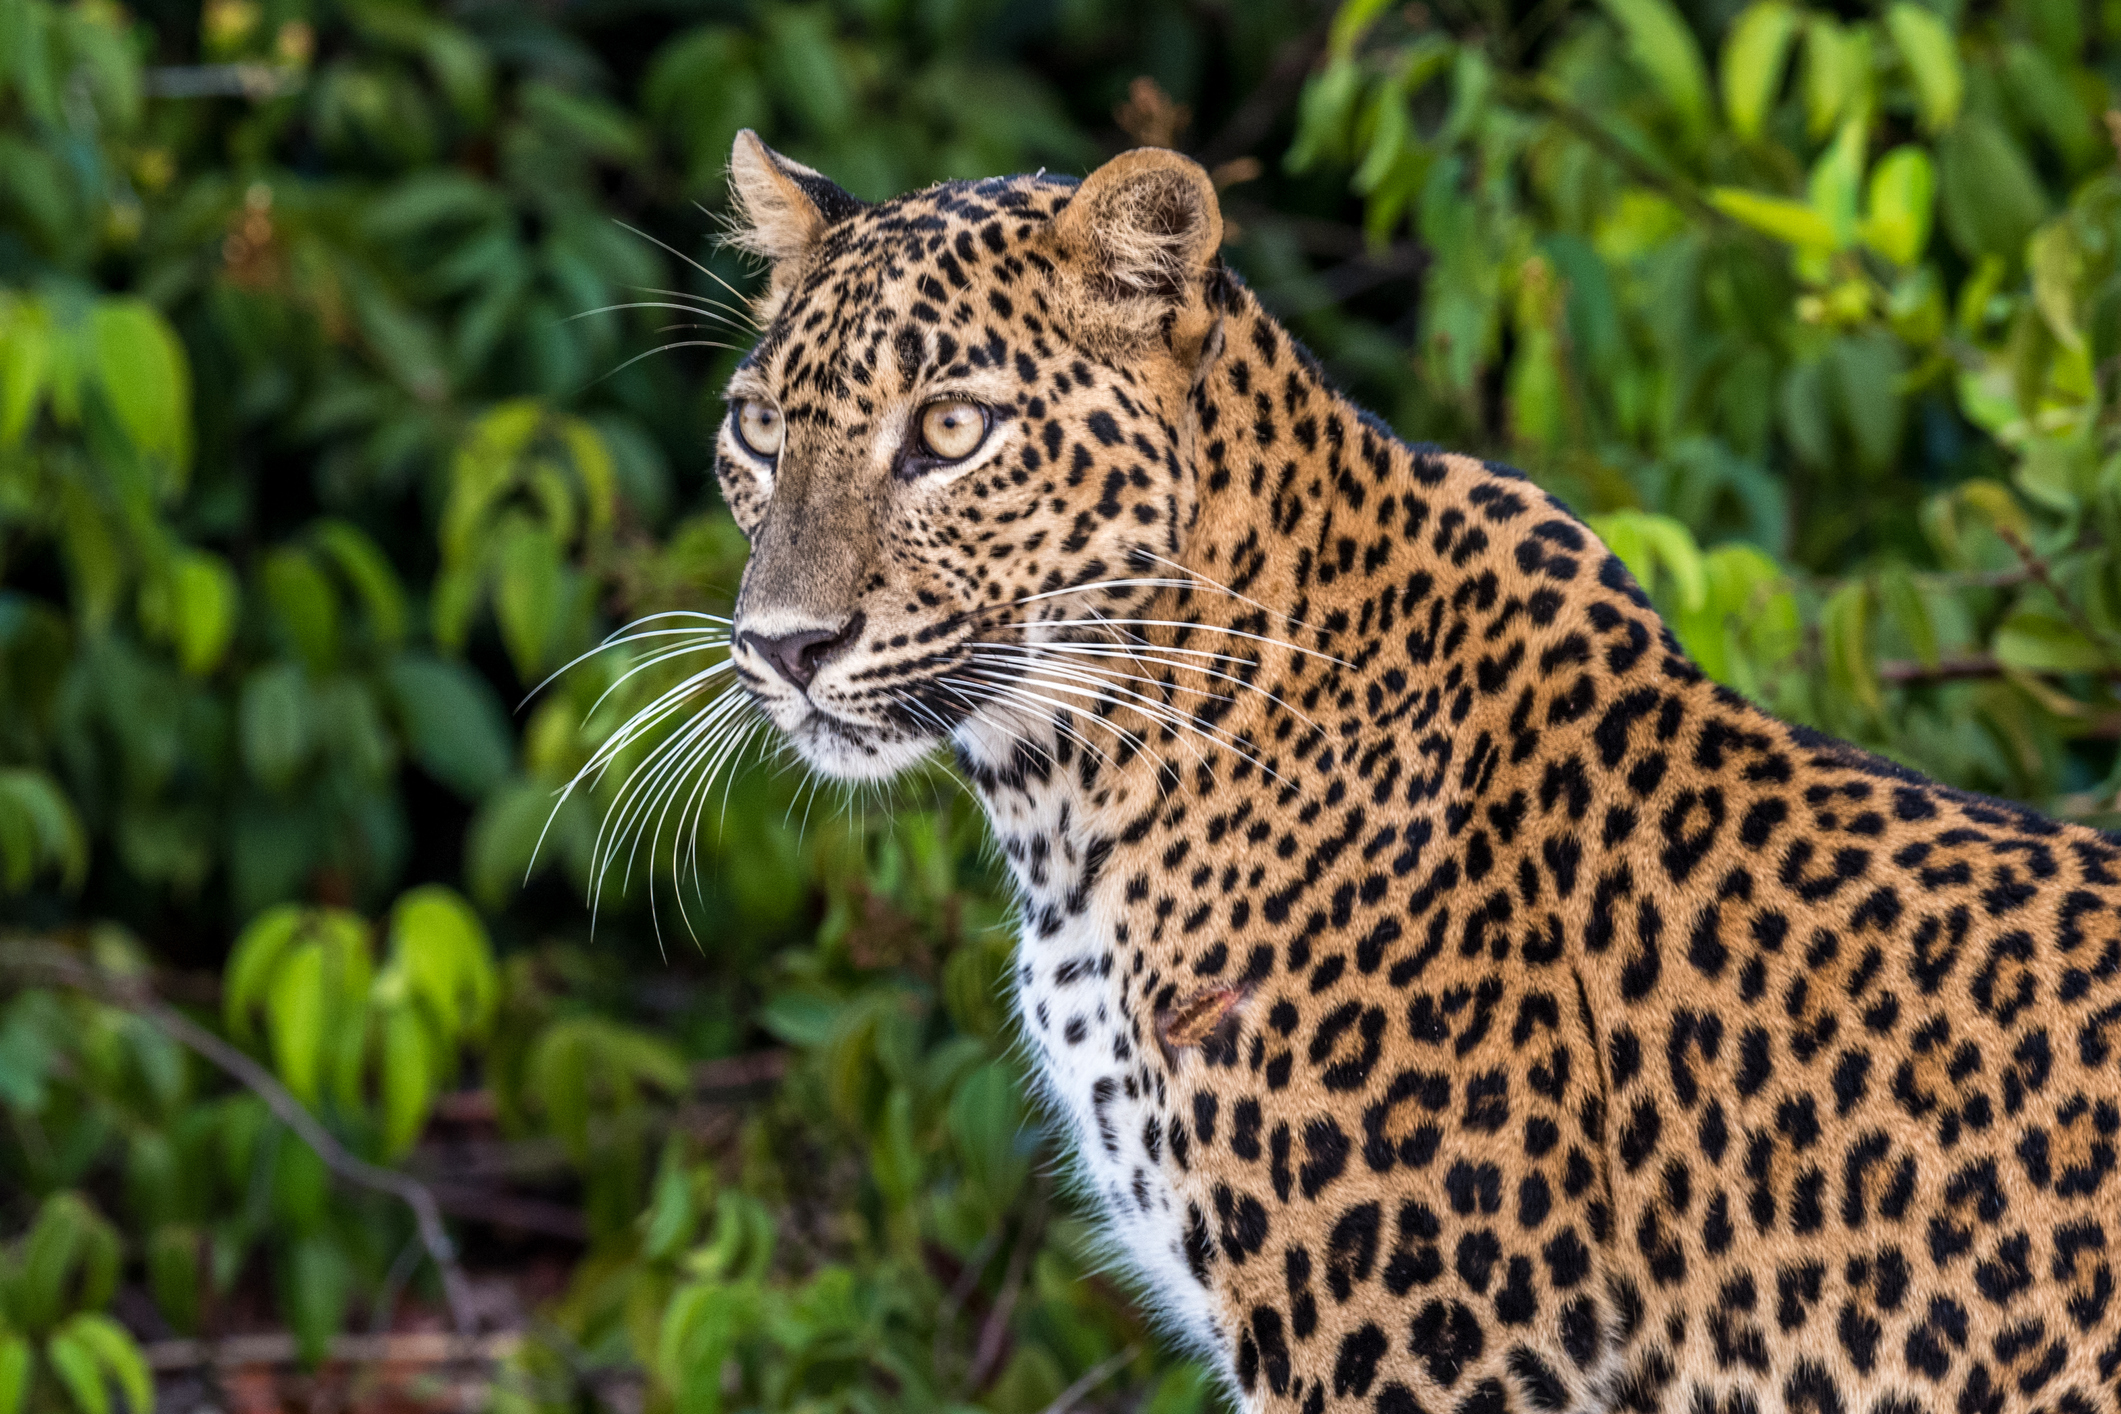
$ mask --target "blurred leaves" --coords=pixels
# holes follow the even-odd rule
[[[1404,227],[1434,255],[1422,279],[1418,354],[1432,392],[1406,397],[1400,421],[1419,436],[1508,454],[1584,509],[1709,672],[1783,714],[1854,739],[1951,781],[2108,823],[2121,805],[2113,673],[2121,576],[2121,423],[2111,411],[2112,353],[2121,352],[2121,180],[2099,114],[2111,116],[2110,38],[2073,10],[2029,0],[1974,14],[1894,0],[1857,14],[1755,0],[1718,30],[1662,2],[1576,6],[1547,31],[1528,18],[1489,33],[1355,3],[1342,6],[1331,59],[1309,80],[1291,160],[1298,168],[1336,163],[1380,241]],[[1408,84],[1432,80],[1448,93],[1408,108]]]

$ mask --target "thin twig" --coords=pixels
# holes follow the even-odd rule
[[[322,1359],[329,1362],[433,1365],[467,1363],[496,1363],[512,1356],[523,1342],[521,1331],[468,1337],[439,1332],[394,1332],[361,1336],[344,1334],[331,1340]],[[287,1332],[271,1332],[227,1337],[216,1341],[176,1339],[147,1343],[142,1349],[143,1360],[152,1371],[169,1372],[203,1368],[294,1364],[301,1356],[298,1340]]]
[[[2096,628],[2082,609],[2054,578],[2049,563],[2014,528],[2000,524],[1994,527],[1997,534],[2020,559],[2029,575],[2051,594],[2070,622],[2087,641],[2101,646],[2110,661],[2113,655],[2111,638]]]
[[[982,1324],[973,1362],[967,1376],[968,1388],[977,1393],[996,1372],[1006,1340],[1015,1305],[1019,1299],[1031,1256],[1042,1240],[1046,1206],[1042,1192],[1040,1201],[1020,1230],[994,1304]]]
[[[245,1053],[164,1002],[138,982],[94,969],[65,950],[45,944],[0,943],[0,968],[16,972],[41,973],[62,985],[92,995],[142,1018],[246,1086],[343,1181],[400,1199],[412,1211],[422,1245],[438,1270],[454,1327],[460,1336],[473,1337],[476,1325],[472,1295],[432,1191],[411,1176],[373,1164],[351,1153],[267,1069]]]
[[[1141,1347],[1137,1344],[1129,1346],[1095,1365],[1065,1389],[1043,1410],[1041,1414],[1069,1414],[1078,1400],[1126,1365],[1140,1353]]]
[[[1972,655],[1965,657],[1943,660],[1933,665],[1914,660],[1881,660],[1876,667],[1881,681],[1903,685],[1918,685],[2005,677],[2015,671],[1990,655]],[[2033,670],[2026,674],[2035,677],[2068,676],[2091,676],[2113,681],[2121,680],[2121,666],[2082,670]]]
[[[1697,219],[1719,230],[1733,232],[1760,245],[1770,244],[1766,237],[1739,223],[1711,204],[1691,182],[1648,154],[1642,152],[1592,114],[1567,99],[1548,81],[1503,76],[1496,79],[1498,90],[1511,99],[1543,111],[1644,184],[1654,188]]]
[[[972,1294],[998,1248],[1005,1233],[1005,1227],[997,1226],[984,1237],[967,1260],[947,1295],[939,1313],[933,1353],[934,1366],[940,1371],[945,1363],[944,1351],[961,1310]]]

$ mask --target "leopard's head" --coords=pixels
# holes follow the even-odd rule
[[[764,332],[729,381],[716,461],[722,491],[752,547],[737,602],[732,649],[740,681],[807,762],[832,777],[879,780],[906,768],[951,735],[1047,704],[1083,707],[1062,688],[1028,689],[1014,657],[1028,639],[1078,634],[1094,616],[1137,613],[1180,552],[1196,510],[1188,394],[1215,349],[1227,284],[1218,253],[1223,229],[1212,184],[1197,163],[1167,150],[1130,151],[1078,182],[1042,175],[954,182],[870,206],[745,132],[736,141],[730,173],[742,223],[736,240],[770,264],[769,282],[754,311]]]

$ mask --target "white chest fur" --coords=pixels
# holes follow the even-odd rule
[[[1008,788],[983,790],[989,820],[1019,885],[1023,918],[1014,971],[1017,1010],[1033,1069],[1051,1112],[1062,1121],[1078,1184],[1100,1218],[1112,1263],[1137,1279],[1152,1310],[1172,1332],[1231,1376],[1230,1357],[1214,1291],[1195,1275],[1186,1254],[1188,1207],[1176,1186],[1157,1093],[1163,1072],[1140,1053],[1155,1042],[1110,909],[1099,904],[1119,887],[1112,875],[1092,880],[1082,801],[1063,771],[1043,781],[1010,780]],[[963,740],[969,762],[983,755]]]

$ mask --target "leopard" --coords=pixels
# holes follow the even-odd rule
[[[1493,1414],[1509,1409],[1851,1414],[2121,1408],[2120,1208],[2121,842],[2099,831],[1961,789],[1768,712],[1693,663],[1627,566],[1567,506],[1506,465],[1405,440],[1349,400],[1231,268],[1216,185],[1192,158],[1159,148],[1123,152],[1080,179],[1039,171],[865,201],[744,131],[730,156],[734,241],[760,261],[756,340],[729,377],[713,458],[722,497],[749,543],[731,629],[735,681],[788,747],[824,778],[885,782],[936,756],[976,795],[1018,900],[1007,978],[1026,1064],[1118,1264],[1155,1320],[1249,1411]]]

